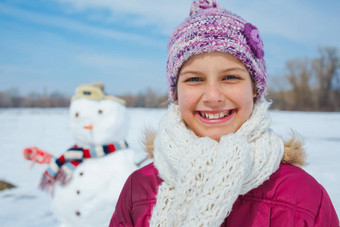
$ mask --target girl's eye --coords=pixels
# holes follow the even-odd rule
[[[226,81],[227,80],[231,80],[236,79],[239,77],[232,75],[229,75],[225,76]]]
[[[186,80],[188,82],[198,82],[202,80],[198,77],[193,77]]]
[[[102,114],[103,112],[100,108],[98,111],[98,114]]]
[[[77,111],[75,114],[76,119],[77,118],[79,117],[79,113]]]

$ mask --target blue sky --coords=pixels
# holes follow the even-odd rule
[[[172,30],[187,16],[191,5],[192,0],[174,0],[170,1],[160,0],[58,0],[0,0],[0,91],[15,89],[23,96],[31,92],[46,93],[58,91],[69,96],[73,94],[76,87],[81,84],[103,81],[108,94],[120,95],[126,93],[136,94],[150,88],[159,93],[166,93],[165,66],[167,54],[166,44]],[[285,61],[293,59],[312,58],[318,55],[318,48],[328,46],[340,48],[340,13],[340,0],[264,0],[260,1],[242,0],[216,0],[223,8],[231,10],[257,26],[264,41],[267,66],[269,77],[284,74]]]

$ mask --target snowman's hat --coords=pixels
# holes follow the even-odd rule
[[[91,84],[87,84],[81,85],[76,88],[76,94],[72,97],[71,101],[73,101],[77,99],[84,98],[92,100],[101,100],[108,99],[113,100],[121,104],[125,105],[125,101],[124,100],[114,96],[109,96],[105,95],[104,90],[104,86],[102,82],[98,82]]]

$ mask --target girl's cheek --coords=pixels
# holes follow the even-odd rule
[[[182,91],[184,90],[180,91],[177,96],[177,104],[185,104],[187,105],[190,100],[192,100],[194,96],[193,95],[192,93],[187,90]]]

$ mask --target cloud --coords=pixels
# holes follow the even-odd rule
[[[125,41],[135,42],[140,43],[146,45],[157,46],[161,47],[162,43],[156,40],[152,40],[148,37],[130,32],[125,32],[116,30],[111,27],[109,28],[105,28],[97,26],[94,26],[74,20],[66,18],[59,16],[54,16],[50,15],[21,9],[6,5],[7,4],[0,3],[0,13],[14,17],[22,20],[26,22],[30,22],[35,24],[52,27],[65,29],[69,31],[74,31],[89,35],[95,36],[99,36],[105,38],[116,40]]]
[[[94,1],[90,0],[84,0],[80,1],[74,0],[57,0],[61,3],[65,5],[65,7],[70,7],[74,10],[79,11],[88,11],[89,14],[93,10],[104,10],[109,11],[109,15],[113,21],[124,18],[127,24],[130,24],[138,26],[154,26],[164,34],[170,34],[174,27],[184,19],[189,13],[191,0],[174,0],[170,1],[160,0],[150,0],[146,1],[136,0],[123,1],[119,0],[98,0]]]
[[[339,8],[340,4],[336,1],[332,1],[326,0],[321,2],[304,0],[300,1],[290,0],[265,0],[260,3],[257,1],[243,0],[245,1],[216,1],[223,7],[241,15],[246,19],[255,23],[260,29],[263,34],[277,36],[303,44],[314,45],[318,45],[327,44],[340,46],[338,37],[340,33],[339,29],[337,29],[340,18],[338,12],[334,9]],[[125,1],[117,0],[84,0],[80,1],[76,0],[57,0],[65,6],[74,10],[91,14],[91,10],[107,10],[112,21],[116,21],[119,18],[125,18],[125,22],[137,26],[153,26],[161,33],[169,35],[174,28],[188,15],[192,0],[174,0],[170,1],[160,0],[150,0],[146,1],[134,0]]]
[[[191,0],[174,0],[170,1],[160,0],[150,0],[146,1],[134,0],[125,1],[117,0],[84,0],[80,1],[76,0],[55,0],[62,8],[66,12],[70,14],[83,13],[83,16],[87,17],[88,21],[82,22],[59,16],[55,16],[23,10],[0,3],[0,13],[11,15],[37,24],[55,27],[116,40],[123,40],[140,43],[145,45],[163,47],[163,43],[158,41],[152,34],[144,34],[140,31],[144,28],[150,28],[152,32],[162,35],[169,35],[176,26],[188,15],[190,8]],[[285,0],[265,0],[260,3],[248,0],[232,2],[218,1],[222,8],[226,8],[238,14],[242,15],[245,19],[250,21],[260,28],[260,32],[265,35],[276,36],[306,45],[310,45],[317,46],[326,44],[331,45],[340,46],[338,23],[340,16],[336,10],[340,5],[337,1],[322,1],[324,2],[301,0],[303,1]],[[96,20],[96,26],[87,23],[92,20]],[[122,27],[120,30],[116,29],[111,25],[118,25]]]
[[[247,17],[256,23],[261,30],[261,32],[267,35],[274,35],[300,43],[306,45],[335,45],[340,47],[339,39],[337,38],[340,34],[340,30],[337,29],[340,18],[338,12],[331,9],[332,5],[336,8],[340,7],[340,4],[334,1],[313,2],[309,1],[266,1],[261,4],[250,3],[251,5],[240,10],[242,15],[247,15]]]
[[[143,68],[142,72],[146,72],[156,64],[159,65],[160,63],[158,59],[158,62],[152,59],[146,58],[139,58],[131,56],[114,55],[99,53],[88,53],[84,54],[79,54],[74,57],[75,61],[84,66],[93,68],[98,71],[104,71],[104,72],[121,70],[127,70],[131,71],[135,70],[135,72],[141,73],[141,68]]]

